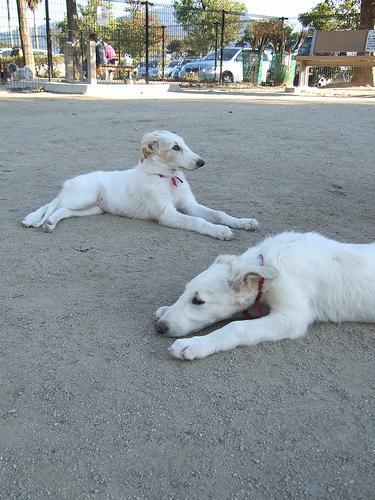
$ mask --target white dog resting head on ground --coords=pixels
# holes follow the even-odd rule
[[[171,132],[158,130],[146,134],[141,142],[142,157],[138,165],[131,169],[119,171],[97,171],[75,177],[64,182],[62,189],[54,200],[27,215],[22,222],[25,227],[42,227],[47,232],[52,232],[60,221],[67,218],[108,213],[119,216],[159,221],[161,225],[193,231],[223,240],[231,239],[233,234],[229,227],[254,231],[258,225],[256,219],[231,217],[222,211],[215,210],[198,203],[193,194],[183,171],[196,170],[205,164],[204,160],[187,146],[182,138]]]
[[[334,241],[315,233],[300,233],[286,232],[267,239],[239,256],[221,256],[205,271],[188,283],[183,294],[173,306],[160,308],[156,313],[157,322],[155,327],[158,332],[173,337],[186,336],[220,320],[231,318],[234,314],[244,310],[256,303],[267,304],[271,312],[266,316],[248,321],[235,321],[207,335],[175,341],[169,350],[173,357],[188,360],[205,357],[216,352],[228,350],[240,346],[250,346],[260,342],[301,337],[313,321],[342,321],[375,322],[375,244],[347,244]]]

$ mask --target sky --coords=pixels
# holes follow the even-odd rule
[[[252,14],[260,14],[278,17],[298,17],[299,14],[310,10],[316,6],[321,0],[243,0],[247,7],[248,12]]]
[[[300,13],[311,10],[314,6],[322,0],[241,0],[246,4],[248,13],[252,14],[279,17],[287,17],[296,19]],[[50,18],[53,20],[61,20],[63,17],[65,0],[49,0],[50,10]],[[8,27],[6,6],[7,0],[0,0],[0,31],[6,31]],[[16,0],[9,0],[11,13],[11,25],[13,29],[17,24]],[[36,25],[44,24],[44,1],[38,7],[36,11]],[[121,4],[114,3],[113,6],[116,11],[121,10],[118,15],[122,15]],[[155,4],[172,3],[172,0],[154,0]],[[84,2],[77,0],[78,4]],[[31,18],[31,12],[29,17]]]

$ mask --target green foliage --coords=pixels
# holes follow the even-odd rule
[[[79,29],[87,38],[89,34],[94,32],[101,37],[106,37],[110,38],[110,35],[117,25],[117,21],[115,20],[113,15],[110,12],[108,25],[104,26],[100,26],[97,22],[97,7],[105,7],[110,9],[110,4],[102,0],[89,0],[86,5],[78,5],[79,23]]]
[[[177,39],[173,39],[166,47],[168,53],[173,53],[179,55],[182,53],[182,45],[183,47],[182,41]]]
[[[34,55],[35,65],[35,78],[46,78],[48,75],[48,60],[47,56],[42,56]],[[64,56],[54,55],[52,57],[53,67],[52,76],[57,77],[61,76],[61,71],[60,73],[59,67],[64,64]],[[7,67],[9,63],[14,62],[19,68],[23,67],[23,59],[21,55],[3,58],[0,60],[4,67]]]
[[[146,36],[145,23],[145,10],[143,6],[128,7],[128,15],[122,18],[117,20],[118,37],[123,51],[130,54],[135,58],[140,59],[144,57],[145,51],[145,40]],[[162,37],[162,29],[159,20],[151,11],[149,14],[149,49],[151,52],[159,47]],[[169,39],[164,42],[168,43]]]
[[[191,47],[193,53],[197,55],[201,55],[215,48],[215,41],[220,41],[220,32],[222,16],[222,11],[225,10],[225,20],[224,43],[225,45],[229,42],[238,40],[240,36],[241,24],[239,15],[246,12],[246,7],[241,1],[231,0],[174,0],[173,4],[177,21],[182,25],[186,34],[185,43]]]
[[[36,12],[35,11],[38,5],[41,1],[42,0],[26,0],[28,6],[32,12]]]
[[[318,4],[309,12],[300,14],[299,19],[303,26],[311,28],[318,31],[329,30],[333,30],[358,29],[360,17],[359,11],[360,7],[360,0],[327,0]]]
[[[102,0],[89,0],[85,6],[78,5],[78,26],[83,47],[83,51],[85,51],[90,33],[94,33],[99,37],[109,39],[116,52],[122,55],[125,53],[129,54],[133,57],[139,59],[143,57],[145,52],[145,6],[128,4],[123,17],[116,18],[110,14],[108,25],[102,26],[97,23],[97,6],[104,6],[110,9],[110,4]],[[149,44],[151,52],[154,48],[159,47],[162,37],[162,32],[160,23],[152,11],[149,14]],[[59,33],[55,36],[55,40],[62,50],[67,37],[68,27],[66,17],[62,22],[58,23]],[[168,43],[169,39],[164,42]]]
[[[258,49],[261,53],[270,43],[275,51],[279,51],[283,48],[289,50],[293,44],[294,37],[292,34],[292,28],[280,19],[267,19],[269,20],[264,20],[255,21],[248,26],[245,32],[244,41],[249,42],[254,49]]]
[[[199,82],[199,78],[197,73],[193,72],[187,72],[181,79],[181,81],[188,82]]]

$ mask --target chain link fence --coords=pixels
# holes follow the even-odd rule
[[[107,59],[97,60],[98,83],[105,84],[123,83],[131,79],[148,83],[154,81],[167,81],[262,85],[292,84],[297,82],[299,67],[293,60],[292,54],[302,54],[310,49],[311,36],[301,36],[301,27],[296,19],[263,17],[241,12],[216,11],[207,9],[191,9],[147,2],[131,2],[115,1],[108,5],[96,0],[90,0],[78,6],[78,23],[74,30],[68,28],[65,0],[42,0],[34,9],[26,8],[26,26],[19,26],[19,17],[15,0],[2,0],[0,8],[0,85],[4,88],[30,87],[42,88],[46,81],[67,79],[65,57],[68,41],[72,49],[74,61],[73,80],[84,81],[87,74],[87,48],[90,35],[95,34],[98,42],[97,50],[107,54]],[[324,85],[337,80],[350,81],[351,68],[312,68],[309,85]],[[28,32],[29,48],[19,34]],[[26,64],[32,51],[31,64]]]

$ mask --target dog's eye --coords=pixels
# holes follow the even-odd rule
[[[177,145],[174,145],[172,149],[176,151],[180,151],[181,150],[180,146],[176,144]]]
[[[193,297],[192,302],[193,305],[201,305],[205,303],[206,302],[202,300],[197,297]]]

